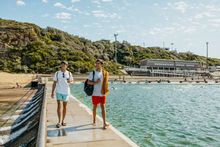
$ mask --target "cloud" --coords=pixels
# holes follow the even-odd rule
[[[44,17],[49,17],[49,14],[47,13],[44,14],[40,16],[42,17],[46,18]]]
[[[92,14],[96,17],[105,17],[106,19],[107,16],[103,11],[95,10],[91,12],[93,13]]]
[[[48,3],[48,0],[42,0],[43,3]]]
[[[65,8],[67,7],[63,4],[59,2],[57,2],[53,5],[56,7],[61,8]]]
[[[102,0],[102,2],[112,2],[112,0]]]
[[[57,19],[64,20],[71,20],[71,14],[70,13],[62,12],[61,13],[57,13],[56,16]]]
[[[220,12],[220,8],[215,6],[216,5],[207,5],[206,8],[211,11],[213,11]]]
[[[106,18],[117,19],[121,19],[121,15],[120,17],[117,13],[106,13],[102,11],[98,10],[94,10],[93,12],[92,10],[92,15],[99,18]]]
[[[207,21],[210,21],[208,22],[220,23],[220,19],[211,19]]]
[[[193,32],[197,30],[197,27],[195,26],[190,26],[185,28],[184,26],[183,32],[185,33],[189,33]]]
[[[88,28],[92,26],[90,25],[84,24],[83,26],[84,28]]]
[[[155,6],[156,6],[160,5],[157,3],[152,4]]]
[[[190,33],[196,31],[198,28],[198,26],[196,26],[190,25],[186,26],[179,24],[173,24],[173,25],[166,27],[156,27],[152,28],[149,30],[149,34],[154,35],[166,36],[172,34],[176,34],[180,32],[186,33]]]
[[[93,3],[100,5],[102,3],[98,0],[92,0],[92,4]]]
[[[186,3],[182,1],[178,1],[180,2],[170,3],[168,3],[168,6],[172,8],[181,12],[181,13],[185,13],[186,11],[189,7],[190,6]]]
[[[22,0],[16,0],[16,4],[19,6],[24,6],[25,4],[26,3]]]
[[[66,24],[71,22],[67,20],[61,20],[61,22]]]
[[[201,19],[205,17],[211,18],[209,17],[215,17],[216,15],[208,11],[204,12],[201,13],[197,14],[196,14],[194,18],[197,19]]]
[[[80,0],[71,0],[72,3],[76,3],[81,1]]]
[[[54,5],[54,7],[56,7],[68,10],[69,11],[74,11],[80,13],[82,12],[78,9],[73,7],[75,6],[72,4],[68,7],[65,5],[59,2],[56,2]]]

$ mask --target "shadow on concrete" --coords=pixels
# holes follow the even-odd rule
[[[92,125],[94,124],[90,123],[89,124],[79,125],[78,126],[66,127],[53,130],[48,130],[47,133],[48,137],[54,137],[67,136],[68,133],[79,131],[92,130],[98,130],[96,129],[100,130],[101,129],[102,131],[102,127],[96,127]],[[55,125],[52,125],[48,126],[48,128],[56,128],[56,126]]]

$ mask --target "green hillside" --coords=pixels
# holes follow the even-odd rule
[[[25,23],[9,20],[0,19],[0,70],[10,72],[27,72],[50,73],[56,71],[61,60],[67,60],[70,64],[70,71],[75,72],[86,73],[92,69],[96,58],[103,58],[106,62],[105,67],[112,73],[119,73],[119,67],[128,66],[138,66],[140,60],[148,58],[153,59],[157,58],[164,59],[196,60],[205,63],[206,59],[205,57],[196,55],[190,52],[184,53],[178,53],[175,51],[170,51],[157,47],[151,47],[145,48],[132,45],[125,41],[121,42],[111,42],[108,40],[102,40],[93,42],[90,40],[77,36],[72,35],[57,29],[49,27],[44,29],[34,24],[29,23]],[[220,65],[220,60],[218,59],[209,58],[209,65]],[[114,63],[114,44],[117,48],[117,54],[118,64]]]

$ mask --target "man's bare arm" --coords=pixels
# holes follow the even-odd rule
[[[51,97],[54,98],[54,92],[56,87],[56,83],[58,82],[54,81],[52,86],[52,90]]]
[[[94,82],[90,80],[89,79],[87,83],[90,85],[94,85],[100,82],[101,80],[99,78],[98,80]]]

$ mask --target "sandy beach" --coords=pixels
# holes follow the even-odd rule
[[[2,72],[0,72],[0,104],[3,103],[13,103],[15,102],[25,94],[29,89],[30,88],[22,88],[25,86],[29,83],[31,82],[31,80],[35,78],[35,75],[31,74],[14,74]],[[18,83],[21,87],[19,88],[18,89],[16,83]]]

